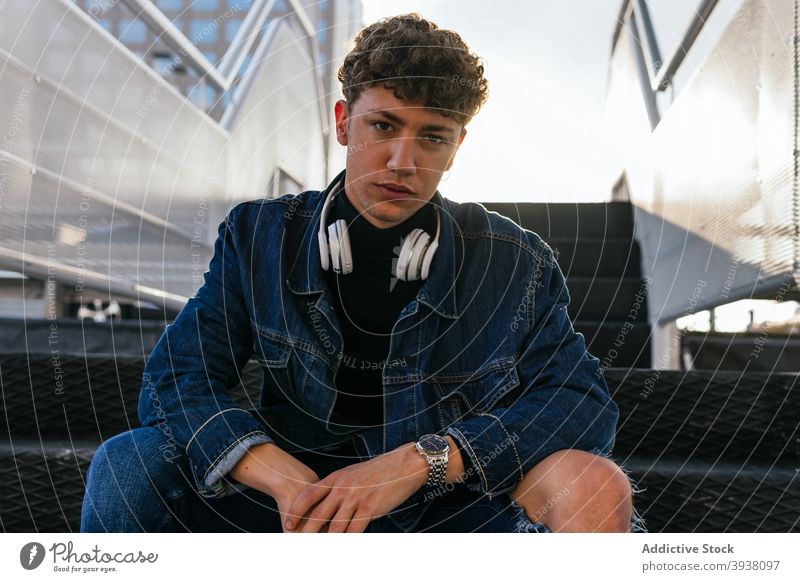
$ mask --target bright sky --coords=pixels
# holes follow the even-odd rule
[[[363,0],[364,22],[369,24],[381,17],[415,11],[441,27],[456,30],[473,51],[484,58],[490,94],[487,104],[468,126],[469,132],[448,178],[439,188],[442,193],[457,201],[599,201],[609,199],[610,178],[604,155],[604,119],[606,78],[612,35],[621,0],[519,0],[497,3],[474,0],[430,0],[423,3],[407,0]]]

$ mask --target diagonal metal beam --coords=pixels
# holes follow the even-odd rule
[[[230,87],[233,82],[241,66],[257,39],[267,19],[275,4],[275,0],[256,0],[253,4],[220,63],[219,71]]]
[[[211,85],[223,92],[230,88],[230,81],[224,77],[214,64],[209,61],[190,39],[185,36],[150,0],[122,0],[146,26],[170,47],[177,52],[194,69],[203,75]]]

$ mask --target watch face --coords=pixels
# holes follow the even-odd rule
[[[421,437],[418,444],[424,449],[426,453],[433,454],[442,454],[449,446],[445,438],[434,434],[429,434]]]

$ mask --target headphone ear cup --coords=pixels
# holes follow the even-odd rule
[[[347,228],[345,220],[340,219],[328,226],[328,238],[330,246],[330,255],[334,272],[338,274],[348,274],[352,272],[353,268],[351,248],[349,242],[349,237],[347,233]]]
[[[321,230],[318,234],[319,247],[320,253],[320,260],[322,269],[326,271],[330,268],[330,253],[327,238]]]
[[[429,235],[423,231],[413,246],[407,270],[408,281],[414,281],[419,279],[421,274],[423,261],[425,256],[425,252],[431,240]]]
[[[337,227],[339,242],[339,250],[341,261],[342,274],[350,274],[353,270],[352,254],[346,222],[341,219],[337,221]]]
[[[328,237],[330,248],[330,254],[333,271],[337,274],[341,272],[340,263],[340,257],[339,242],[337,230],[338,221],[328,226]]]
[[[407,274],[409,263],[412,257],[412,253],[414,246],[420,235],[425,233],[420,229],[415,229],[406,236],[401,247],[395,270],[395,275],[398,280],[408,281]]]
[[[437,249],[438,249],[438,242],[434,240],[425,252],[425,255],[422,264],[420,278],[424,280],[428,278],[429,273],[431,264]]]

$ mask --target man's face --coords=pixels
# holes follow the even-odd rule
[[[444,171],[449,169],[466,132],[460,123],[420,103],[398,100],[391,91],[379,86],[373,86],[363,91],[352,105],[338,100],[335,108],[337,140],[348,149],[346,169],[345,192],[352,205],[373,225],[379,228],[387,228],[403,222],[411,216],[433,197]]]

